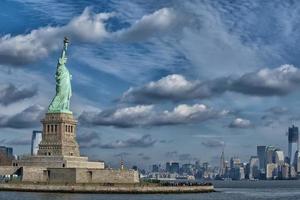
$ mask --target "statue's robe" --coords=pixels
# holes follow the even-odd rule
[[[62,59],[60,59],[58,65],[56,75],[56,94],[51,103],[49,107],[48,111],[53,112],[60,112],[69,111],[70,103],[70,99],[72,94],[71,85],[71,76]]]

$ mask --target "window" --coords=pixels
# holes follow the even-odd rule
[[[73,133],[73,126],[71,126],[71,133]]]
[[[69,126],[65,125],[65,130],[67,133],[67,127]]]
[[[55,125],[55,132],[57,132],[57,125]]]
[[[47,132],[50,132],[50,125],[47,125]]]
[[[53,125],[51,125],[51,132],[53,132]]]
[[[70,132],[70,126],[68,126],[68,132]]]

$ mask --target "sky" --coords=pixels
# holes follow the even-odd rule
[[[57,61],[62,48],[64,35],[70,38],[70,43],[67,54],[68,58],[67,66],[72,75],[72,90],[71,109],[78,120],[77,137],[82,155],[86,155],[96,160],[104,160],[108,165],[118,166],[122,158],[127,166],[135,165],[146,168],[155,163],[163,164],[167,161],[178,161],[182,163],[192,163],[197,160],[217,164],[223,148],[227,159],[231,156],[238,156],[244,161],[248,161],[249,157],[256,154],[256,145],[273,145],[287,152],[287,128],[293,124],[300,125],[300,68],[300,34],[300,2],[294,1],[268,0],[264,1],[256,0],[215,0],[146,0],[94,0],[86,1],[64,0],[2,0],[0,9],[0,145],[13,146],[15,154],[28,154],[30,150],[30,142],[32,130],[41,130],[40,121],[44,116],[48,106],[55,94],[55,73]]]

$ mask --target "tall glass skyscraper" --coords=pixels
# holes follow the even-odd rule
[[[39,145],[42,140],[42,131],[38,131],[34,130],[32,133],[31,148],[31,155],[37,155],[38,149],[39,149]]]
[[[266,150],[266,146],[257,146],[257,154],[259,161],[259,169],[263,171],[265,171],[266,156],[265,154]]]
[[[294,163],[294,159],[293,159],[296,152],[299,152],[299,132],[298,127],[297,127],[293,125],[292,127],[289,127],[288,132],[288,151],[289,163],[290,165]]]

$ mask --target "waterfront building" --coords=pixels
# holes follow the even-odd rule
[[[289,170],[290,174],[290,178],[294,179],[295,178],[297,177],[297,173],[294,166],[290,166],[290,170],[289,168],[290,172]]]
[[[172,162],[171,165],[170,172],[173,173],[179,173],[180,169],[179,163],[177,162]]]
[[[208,162],[204,162],[202,165],[204,171],[207,171],[209,167],[209,163]]]
[[[153,164],[155,165],[152,165],[152,172],[159,172],[159,166],[157,164]]]
[[[239,158],[235,157],[232,157],[230,160],[230,168],[240,167],[242,164]]]
[[[31,146],[31,155],[37,155],[39,147],[39,145],[42,140],[42,131],[38,131],[34,130],[32,133]]]
[[[290,167],[294,162],[293,157],[293,154],[294,156],[296,151],[299,151],[299,131],[298,127],[294,126],[288,128],[288,153]]]
[[[166,164],[166,170],[165,168],[166,172],[170,172],[171,170],[171,164],[172,163],[168,162]]]
[[[196,161],[195,162],[195,168],[199,170],[201,168],[200,161],[198,160]]]
[[[245,166],[244,170],[245,172],[245,179],[249,179],[250,175],[250,163],[247,163]]]
[[[266,179],[276,179],[278,176],[278,165],[274,163],[268,163],[266,166]]]
[[[259,158],[256,156],[251,156],[249,162],[249,179],[258,179],[260,175],[259,164]]]
[[[181,168],[181,173],[186,173],[184,174],[193,175],[194,173],[194,168],[193,164],[183,164]]]
[[[266,153],[265,155],[266,150],[266,146],[259,145],[261,146],[257,146],[257,155],[259,159],[259,169],[262,171],[266,170],[265,169],[266,157],[265,159]]]
[[[230,178],[233,180],[241,180],[245,179],[245,172],[243,167],[237,166],[235,167],[234,167],[230,169]]]
[[[288,163],[284,163],[281,167],[280,172],[280,176],[281,174],[280,178],[283,179],[288,179],[289,177],[289,164]]]
[[[283,165],[284,163],[284,152],[282,150],[276,149],[274,152],[274,163],[275,163],[279,166]]]
[[[218,173],[220,177],[223,177],[225,174],[226,167],[225,158],[224,151],[223,149],[220,159],[219,173]]]
[[[292,164],[295,169],[295,170],[297,173],[298,175],[300,172],[300,157],[299,159],[300,154],[299,151],[296,151],[294,156],[293,163]]]
[[[267,164],[275,163],[275,159],[274,154],[275,156],[275,152],[277,149],[273,146],[268,146],[266,147],[265,158],[266,158],[265,162],[265,166],[267,166]]]

